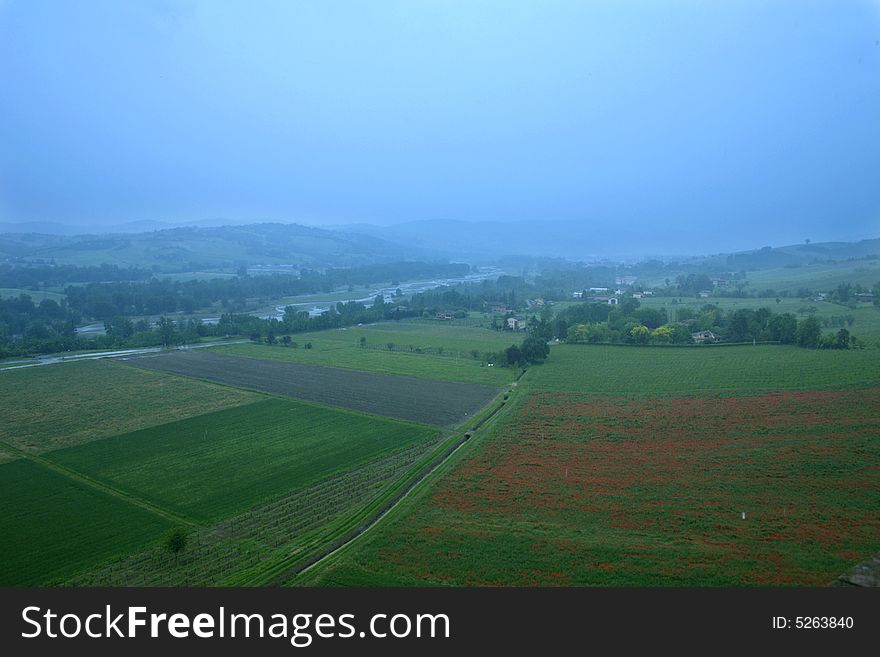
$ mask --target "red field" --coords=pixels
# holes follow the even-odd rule
[[[432,496],[386,533],[395,542],[375,540],[376,556],[402,580],[454,584],[554,585],[823,585],[876,551],[880,534],[880,429],[880,391],[876,388],[840,391],[783,392],[747,397],[700,397],[629,399],[534,391],[517,413],[477,453],[439,480]],[[372,564],[358,563],[358,567],[369,572]]]

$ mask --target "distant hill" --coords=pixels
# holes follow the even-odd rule
[[[788,267],[832,261],[841,261],[869,256],[880,256],[880,239],[870,239],[854,242],[835,242],[809,243],[785,246],[776,248],[764,247],[760,249],[716,256],[710,260],[724,264],[734,270],[749,270]]]
[[[762,262],[761,266],[784,266],[789,263],[808,262],[814,258],[832,259],[862,256],[880,252],[876,240],[865,240],[860,247],[853,247],[851,242],[830,242],[773,248],[771,256],[753,246],[758,239],[785,245],[784,237],[773,234],[773,228],[768,226],[767,235],[757,236],[740,231],[726,231],[711,221],[685,230],[670,222],[659,222],[639,227],[623,225],[617,222],[593,220],[589,221],[468,221],[436,219],[409,222],[388,226],[357,224],[345,226],[347,230],[417,247],[432,249],[449,258],[492,259],[510,255],[525,255],[537,257],[560,257],[587,262],[603,260],[634,261],[653,257],[668,258],[682,258],[722,253],[727,254],[734,253],[745,262]]]
[[[577,260],[589,261],[611,256],[622,256],[639,252],[626,229],[611,230],[591,228],[575,222],[537,221],[467,221],[438,219],[408,222],[389,226],[379,226],[360,224],[345,226],[347,230],[417,247],[433,249],[446,257],[491,260],[510,255],[559,256]]]
[[[183,227],[132,234],[122,233],[71,236],[28,233],[14,233],[0,234],[0,260],[54,261],[60,264],[95,265],[104,263],[122,266],[156,267],[164,271],[187,271],[215,268],[233,268],[245,264],[289,264],[309,267],[348,266],[428,257],[421,250],[388,242],[380,238],[362,234],[308,227],[295,224],[262,223],[237,226],[209,227]]]

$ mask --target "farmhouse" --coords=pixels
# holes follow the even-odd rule
[[[453,319],[453,315],[452,313],[444,312],[440,312],[436,313],[435,319],[444,321]]]
[[[691,334],[693,341],[698,343],[713,342],[717,342],[717,336],[712,332],[708,330],[703,330]]]
[[[526,326],[526,320],[511,317],[507,319],[507,328],[514,331],[521,330],[525,330]]]

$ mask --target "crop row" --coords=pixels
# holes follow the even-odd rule
[[[382,374],[314,365],[222,355],[204,351],[198,352],[180,352],[130,361],[139,367],[172,372],[210,380],[238,387],[252,389],[357,411],[439,426],[454,424],[479,410],[497,394],[497,389],[484,386]]]
[[[439,436],[429,441],[418,443],[344,473],[336,474],[306,488],[289,494],[206,528],[197,530],[189,536],[186,548],[176,555],[158,546],[110,563],[74,579],[71,584],[86,586],[201,586],[222,585],[236,574],[257,567],[278,552],[295,550],[297,538],[334,520],[357,506],[366,504],[437,444]]]

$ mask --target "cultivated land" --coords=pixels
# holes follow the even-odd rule
[[[19,369],[0,372],[0,406],[3,410],[3,421],[0,425],[0,440],[29,453],[37,453],[71,446],[133,430],[257,401],[261,397],[251,392],[182,378],[164,373],[135,369],[111,361],[85,361],[34,368]]]
[[[431,379],[499,386],[509,383],[513,377],[512,370],[485,366],[484,353],[499,351],[522,340],[522,334],[504,333],[485,328],[461,325],[464,320],[453,320],[448,322],[426,321],[383,323],[375,325],[293,335],[291,339],[299,344],[297,348],[251,344],[234,345],[216,348],[221,353],[361,370]],[[312,342],[312,349],[304,349],[303,344]],[[476,360],[471,353],[474,349],[480,353]],[[365,346],[361,346],[360,338],[366,338]]]
[[[70,582],[75,585],[102,586],[138,585],[145,586],[213,586],[257,585],[275,582],[276,575],[311,553],[322,548],[351,526],[359,526],[372,508],[393,490],[398,481],[407,479],[408,474],[443,438],[438,434],[436,438],[416,443],[283,495],[190,533],[190,543],[181,555],[171,555],[160,546],[152,546],[79,575]]]
[[[332,585],[823,585],[878,551],[880,531],[880,382],[880,353],[873,351],[833,353],[772,346],[680,349],[555,346],[547,363],[529,370],[492,431],[476,435],[430,484],[418,489],[374,530],[289,583]]]
[[[2,505],[0,516],[0,582],[4,585],[33,585],[57,582],[109,558],[141,548],[151,542],[171,525],[168,520],[27,459],[0,465],[0,498]]]
[[[855,308],[826,301],[805,300],[793,298],[780,298],[779,304],[772,298],[738,298],[716,297],[701,299],[682,297],[681,303],[673,304],[672,298],[659,297],[655,298],[642,298],[641,305],[648,307],[665,308],[671,322],[677,319],[676,310],[687,306],[698,315],[700,309],[708,303],[714,304],[728,312],[743,308],[750,309],[768,308],[774,313],[792,313],[800,320],[812,314],[821,322],[829,322],[823,328],[823,332],[835,332],[844,326],[854,335],[872,346],[880,346],[880,308],[867,303],[858,303]],[[852,324],[844,320],[852,318]]]
[[[37,291],[20,288],[6,288],[0,287],[0,298],[16,298],[23,294],[30,296],[35,304],[37,304],[46,299],[55,301],[59,303],[66,298],[66,294],[46,291]]]
[[[835,388],[880,385],[880,350],[811,350],[781,345],[677,347],[643,347],[623,346],[559,345],[554,347],[545,366],[533,368],[528,377],[532,387],[544,390],[575,391],[632,396],[701,394],[746,394],[791,389]]]
[[[795,267],[787,267],[749,271],[746,276],[752,290],[761,291],[767,289],[795,293],[801,288],[809,288],[815,291],[823,291],[835,288],[841,284],[860,284],[869,289],[880,281],[880,260],[858,260],[835,263],[820,263]]]
[[[441,426],[456,424],[475,412],[498,394],[498,390],[484,386],[388,375],[336,368],[225,355],[205,351],[178,352],[134,359],[128,362],[140,368],[167,371],[226,384],[389,417]]]
[[[56,463],[158,506],[199,522],[208,522],[242,511],[262,501],[313,483],[327,476],[356,466],[372,457],[380,456],[424,440],[436,434],[436,430],[427,427],[279,399],[267,399],[255,404],[221,411],[130,433],[51,453],[49,458]]]

